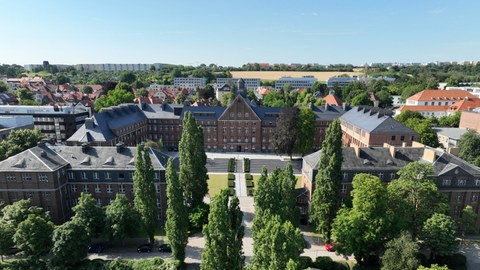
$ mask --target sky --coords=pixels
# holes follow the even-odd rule
[[[132,1],[114,0],[0,0],[0,64],[41,64],[44,59],[54,64],[129,63],[163,63],[188,65],[211,64],[226,66],[240,66],[246,63],[311,63],[328,64],[349,63],[357,65],[375,62],[418,62],[480,60],[480,0],[403,0],[393,1],[345,0],[317,1],[297,0],[184,0],[158,1],[136,0]]]

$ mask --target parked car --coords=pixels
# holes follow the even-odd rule
[[[88,252],[91,253],[100,253],[104,251],[104,246],[100,244],[90,244],[88,247]]]
[[[172,252],[171,246],[168,244],[163,244],[159,246],[158,251],[161,252]]]
[[[137,252],[151,252],[152,250],[152,248],[150,244],[144,244],[140,245],[137,249]]]
[[[335,243],[326,243],[325,245],[325,249],[330,252],[335,252],[335,244],[337,243],[333,242]]]

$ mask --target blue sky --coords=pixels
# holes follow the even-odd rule
[[[325,64],[346,63],[359,64],[374,62],[408,62],[480,60],[480,1],[453,0],[351,1],[262,0],[212,1],[207,0],[175,1],[68,0],[56,1],[42,0],[0,0],[1,17],[0,63],[16,64],[40,63],[45,59],[54,64],[99,63],[166,63],[190,65],[197,65],[201,63],[238,66],[250,62],[287,63],[316,63]]]

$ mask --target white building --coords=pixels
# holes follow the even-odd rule
[[[396,107],[400,106],[405,105],[405,102],[401,100],[401,95],[393,95],[392,98],[392,106]]]
[[[466,86],[462,87],[446,87],[446,90],[464,90],[469,92],[474,95],[478,98],[480,98],[480,87],[477,87]]]
[[[257,89],[259,86],[260,88],[261,79],[259,78],[241,78],[243,79],[245,83],[245,87],[248,89]],[[229,82],[233,85],[237,85],[238,82],[240,78],[217,78],[217,82],[216,83],[219,88],[228,82]]]
[[[118,64],[105,63],[101,64],[79,64],[75,65],[76,70],[91,71],[146,71],[150,70],[151,66],[155,66],[156,69],[160,69],[166,65],[166,64],[157,63],[151,64]]]
[[[373,81],[385,80],[386,81],[390,83],[392,83],[395,79],[396,78],[384,77],[368,77],[367,76],[366,81],[364,76],[355,76],[351,77],[331,77],[327,79],[327,85],[328,87],[332,87],[336,85],[341,86],[347,86],[353,83],[358,82],[365,82],[368,84]]]
[[[174,80],[174,84],[175,86],[179,86],[187,88],[193,87],[194,88],[198,87],[203,88],[206,86],[206,80],[205,78],[189,77],[175,77]]]
[[[311,88],[313,85],[317,80],[315,77],[311,76],[304,76],[302,77],[282,77],[276,81],[275,82],[275,87],[278,91],[278,89],[282,89],[285,84],[289,83],[294,89],[301,88]]]

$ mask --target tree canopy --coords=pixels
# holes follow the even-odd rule
[[[443,256],[450,255],[454,254],[458,249],[459,243],[456,239],[456,226],[454,222],[451,217],[443,214],[435,213],[427,220],[425,222],[422,233],[422,238],[426,246],[431,249],[433,259],[437,255]]]
[[[281,112],[277,120],[277,124],[273,132],[272,137],[272,143],[278,154],[279,153],[285,153],[292,157],[293,152],[298,143],[299,137],[300,132],[299,131],[298,125],[300,121],[300,110],[296,107],[285,107]]]
[[[110,90],[107,95],[104,95],[97,99],[96,98],[95,104],[95,108],[94,106],[95,111],[99,112],[104,108],[118,105],[124,103],[133,103],[134,99],[135,98],[133,93],[123,89],[116,89],[114,90]]]
[[[82,192],[77,204],[72,209],[75,213],[73,219],[78,221],[79,224],[86,226],[89,237],[98,237],[102,232],[105,226],[105,213],[101,206],[97,204],[95,198],[90,194]]]
[[[30,214],[27,219],[23,221],[19,224],[13,237],[14,242],[17,248],[19,248],[25,254],[30,257],[37,258],[49,252],[52,245],[52,235],[54,227],[52,222],[43,218],[43,217],[34,214]]]
[[[387,242],[385,246],[386,250],[381,258],[382,262],[382,270],[416,270],[420,264],[420,263],[416,256],[419,250],[419,246],[416,242],[412,241],[412,237],[409,233],[403,232],[400,236]]]
[[[44,135],[37,129],[29,130],[31,129],[20,129],[18,130],[12,130],[8,135],[7,139],[0,142],[0,161],[7,158],[17,154],[23,151],[32,147],[36,146],[38,142],[44,138]]]
[[[122,240],[128,236],[133,235],[133,233],[137,231],[138,221],[137,217],[138,213],[136,213],[125,194],[120,194],[116,193],[116,197],[106,208],[105,213],[105,217],[106,229],[109,239]]]
[[[469,130],[461,136],[459,143],[459,147],[460,151],[459,153],[459,157],[477,166],[480,166],[480,136],[475,130]]]

